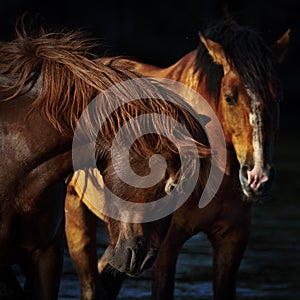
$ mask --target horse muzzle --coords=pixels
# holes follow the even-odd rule
[[[127,240],[124,244],[115,246],[116,247],[109,246],[106,250],[105,254],[107,259],[111,266],[121,272],[126,274],[131,277],[137,277],[141,275],[145,270],[151,268],[157,256],[158,252],[152,249],[145,249],[141,243],[136,242],[136,240],[129,241]]]
[[[269,166],[265,168],[258,165],[252,166],[244,164],[240,169],[239,173],[239,177],[242,189],[245,195],[247,200],[257,200],[269,196],[270,193],[274,184],[275,179],[276,175],[276,171],[273,166]]]

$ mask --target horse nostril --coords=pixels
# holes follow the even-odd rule
[[[262,196],[263,194],[267,194],[270,190],[274,180],[274,169],[271,165],[261,166],[260,164],[256,164],[252,167],[248,165],[243,165],[240,170],[240,182],[243,190],[246,195],[253,194]]]
[[[136,256],[135,252],[134,251],[131,247],[128,247],[126,250],[127,260],[126,265],[128,270],[133,270],[135,266]]]
[[[241,168],[241,171],[240,171],[243,177],[243,181],[248,181],[248,171],[250,171],[252,169],[251,166],[246,164],[247,165],[243,165]]]
[[[141,267],[142,270],[150,269],[152,266],[156,258],[156,255],[155,255],[151,253],[152,254],[148,254],[143,263]]]

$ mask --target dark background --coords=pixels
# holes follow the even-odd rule
[[[290,47],[280,69],[284,92],[284,99],[281,105],[281,121],[279,147],[275,160],[278,167],[278,179],[272,199],[264,205],[256,206],[253,223],[253,234],[240,270],[241,284],[248,288],[266,293],[264,298],[260,293],[260,299],[274,300],[299,299],[300,261],[300,242],[299,237],[300,223],[299,186],[300,150],[299,130],[300,76],[300,0],[294,0],[248,0],[221,0],[145,1],[114,1],[88,0],[78,1],[46,0],[0,0],[0,39],[10,40],[13,36],[16,18],[26,12],[29,13],[28,17],[38,25],[43,25],[48,28],[80,29],[87,32],[89,36],[97,39],[101,46],[97,50],[99,55],[128,55],[139,60],[164,67],[174,63],[186,53],[196,48],[199,41],[198,32],[208,24],[224,16],[224,5],[228,8],[231,15],[241,24],[256,28],[262,33],[268,43],[273,44],[289,27],[291,31]],[[200,251],[198,249],[191,253],[190,261],[185,255],[181,265],[188,266],[188,271],[182,271],[179,263],[178,274],[190,282],[192,274],[197,279],[206,275],[198,274],[200,262],[204,263],[204,270],[208,272],[205,263],[212,257],[207,249],[207,260],[201,256],[201,261],[195,261],[194,255]],[[76,294],[73,298],[78,298],[79,293],[78,280],[67,255],[61,290],[68,300],[72,297],[67,293]],[[258,299],[255,293],[252,298],[246,293],[243,299]],[[69,278],[73,272],[73,280]],[[134,289],[138,288],[134,281]],[[189,295],[186,299],[192,299]],[[59,299],[65,299],[62,295]]]
[[[100,55],[126,54],[143,61],[162,66],[166,66],[173,63],[186,53],[196,47],[199,41],[197,32],[204,28],[206,24],[224,16],[224,6],[227,6],[230,13],[239,23],[256,28],[261,31],[267,42],[271,44],[277,40],[287,29],[291,27],[291,42],[289,51],[281,66],[281,74],[284,90],[284,101],[282,105],[282,130],[287,131],[298,128],[298,112],[300,76],[300,16],[300,2],[296,0],[282,0],[272,1],[254,0],[250,1],[240,0],[206,0],[160,1],[156,0],[148,1],[107,1],[97,0],[70,1],[54,0],[50,1],[32,0],[0,0],[0,39],[9,39],[13,37],[16,18],[25,12],[29,13],[29,17],[39,25],[69,29],[80,29],[86,31],[91,37],[96,38],[101,45],[98,50]]]

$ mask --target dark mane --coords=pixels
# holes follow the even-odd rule
[[[108,66],[95,61],[89,50],[95,46],[80,33],[76,32],[55,32],[45,33],[42,29],[37,36],[30,36],[26,31],[22,25],[20,30],[16,30],[17,36],[12,42],[0,42],[0,87],[2,92],[9,92],[10,96],[0,100],[1,101],[9,101],[28,92],[33,93],[34,98],[30,112],[35,109],[41,110],[52,124],[60,131],[73,131],[82,113],[87,106],[95,97],[108,88],[120,84],[114,93],[106,95],[99,101],[97,108],[102,116],[109,116],[105,121],[97,124],[104,124],[100,127],[99,136],[107,143],[111,142],[120,128],[130,119],[143,114],[149,114],[148,120],[143,126],[150,129],[154,127],[168,137],[174,137],[178,143],[188,147],[192,142],[197,144],[202,156],[210,154],[208,140],[205,132],[198,122],[189,112],[190,106],[174,93],[164,88],[153,80],[142,78],[129,88],[121,84],[127,80],[140,78],[138,74],[124,68]],[[165,150],[177,151],[170,142],[165,142],[165,138],[154,138],[146,135],[136,143],[136,151],[147,153],[152,146],[154,151]],[[164,115],[176,120],[181,124],[186,127],[192,138],[189,142],[181,131],[170,123],[150,115],[154,113]],[[139,136],[140,128],[136,126],[128,129],[127,136]],[[88,129],[94,130],[93,122],[87,123]],[[121,99],[135,100],[124,104]],[[140,99],[143,92],[145,97]]]
[[[272,99],[269,83],[277,79],[277,73],[275,69],[275,62],[270,49],[263,40],[259,32],[245,26],[241,26],[231,20],[229,21],[222,21],[209,27],[201,33],[207,38],[219,43],[223,48],[226,56],[232,68],[236,70],[245,84],[253,94],[258,95],[263,99]],[[220,82],[223,75],[223,68],[214,64],[204,45],[200,43],[197,50],[197,55],[196,70],[201,70],[200,79],[207,75],[206,83],[209,94],[214,97],[217,103],[219,99],[220,87]]]
[[[80,114],[92,98],[96,96],[99,92],[116,83],[134,77],[133,73],[126,70],[116,71],[103,65],[97,64],[87,57],[92,56],[90,51],[95,45],[80,32],[53,32],[47,33],[42,30],[35,36],[31,36],[26,32],[25,28],[21,25],[19,30],[16,25],[16,38],[12,41],[4,41],[0,42],[0,69],[1,91],[10,92],[11,96],[2,100],[8,100],[29,91],[34,87],[37,92],[36,98],[32,105],[32,109],[38,108],[42,109],[47,117],[55,127],[61,130],[74,128]]]

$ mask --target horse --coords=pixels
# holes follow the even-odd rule
[[[213,285],[214,299],[236,299],[236,276],[248,242],[251,228],[251,208],[254,202],[261,201],[269,196],[275,181],[276,173],[272,158],[273,149],[276,143],[279,123],[279,105],[282,95],[277,67],[283,59],[289,44],[290,29],[271,46],[267,45],[262,37],[255,29],[240,25],[232,20],[211,25],[199,34],[200,40],[198,48],[188,53],[172,65],[164,68],[148,64],[122,56],[100,58],[98,61],[109,66],[121,66],[148,76],[166,78],[178,81],[192,88],[203,96],[219,118],[225,136],[227,157],[224,177],[218,192],[210,203],[203,208],[199,208],[197,198],[192,198],[174,212],[168,232],[152,270],[152,299],[172,300],[174,296],[174,285],[177,259],[182,245],[195,234],[202,232],[206,234],[213,248]],[[72,237],[67,234],[68,243],[72,258],[75,263],[81,282],[88,282],[91,278],[95,279],[95,274],[91,277],[88,269],[95,268],[95,255],[93,262],[89,256],[94,253],[96,220],[101,217],[89,203],[80,190],[76,190],[76,180],[68,188],[72,190],[72,199],[76,198],[77,206],[72,214],[73,218],[80,211],[81,222],[77,229],[67,222],[67,226],[75,230],[81,245],[73,252]],[[115,299],[126,275],[106,272],[108,265],[105,255],[98,261],[98,269],[102,281],[97,283],[93,282],[93,286],[105,285],[112,290],[106,299]],[[203,107],[188,97],[184,98],[200,115]],[[70,202],[67,195],[66,203]]]
[[[186,158],[192,167],[200,160],[203,172],[209,169],[211,155],[206,135],[190,108],[179,96],[160,86],[154,80],[142,79],[139,74],[120,68],[113,68],[95,62],[91,49],[96,45],[81,32],[51,31],[40,30],[30,34],[22,21],[16,25],[16,37],[12,41],[0,41],[0,135],[1,139],[0,236],[1,288],[5,286],[6,292],[0,295],[0,299],[57,299],[63,264],[65,222],[64,209],[67,179],[75,170],[87,170],[92,167],[100,169],[105,187],[133,204],[146,204],[166,195],[171,195],[174,186],[180,186],[181,157]],[[107,217],[109,235],[111,240],[108,261],[118,269],[134,275],[153,263],[168,227],[170,216],[147,223],[128,223],[119,218]],[[149,188],[133,187],[117,178],[118,165],[121,169],[127,158],[137,177],[151,175],[153,169],[163,171],[156,184]],[[118,151],[111,155],[110,150],[116,141],[115,134],[127,123],[134,124],[123,129],[125,137],[136,137],[127,153]],[[22,288],[11,268],[13,264],[19,265],[25,276],[25,284]],[[113,209],[116,216],[124,214],[133,219],[140,213]],[[107,190],[104,206],[110,207],[114,200]],[[149,117],[144,123],[133,123],[139,115]],[[174,125],[167,120],[177,120],[189,134]],[[136,136],[142,130],[149,130],[149,135]],[[194,170],[191,166],[186,175],[187,180]],[[115,148],[122,144],[122,138]],[[160,130],[157,135],[154,128]],[[204,178],[196,177],[201,182]]]

